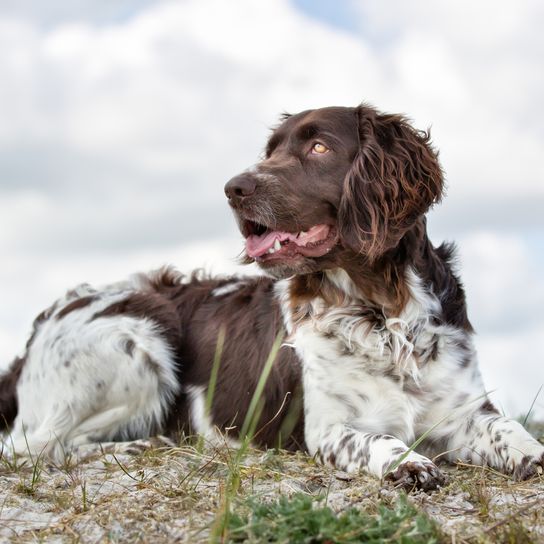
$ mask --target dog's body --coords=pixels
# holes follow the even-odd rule
[[[366,105],[355,108],[324,108],[286,117],[269,141],[265,159],[253,169],[231,180],[225,189],[246,241],[246,254],[276,278],[184,279],[169,268],[96,291],[84,286],[73,291],[38,318],[24,357],[16,360],[0,384],[0,412],[12,428],[11,439],[15,451],[59,450],[93,441],[136,438],[190,428],[212,440],[217,438],[217,429],[236,438],[275,338],[283,330],[285,337],[264,392],[264,406],[254,440],[259,444],[306,448],[324,462],[349,471],[360,469],[429,490],[444,482],[434,462],[406,446],[421,434],[428,433],[422,448],[451,460],[459,458],[478,464],[488,464],[523,479],[543,470],[544,448],[517,423],[500,416],[486,396],[474,352],[463,289],[452,270],[452,248],[446,245],[434,249],[426,234],[424,213],[442,194],[442,174],[426,134],[413,130],[401,116],[382,115]],[[226,331],[212,407],[208,415],[204,404],[220,330]],[[303,415],[297,412],[301,386],[303,391]]]
[[[96,441],[123,440],[150,436],[156,433],[173,434],[179,430],[201,434],[213,442],[216,428],[223,430],[231,428],[233,437],[241,426],[254,390],[281,323],[279,304],[274,299],[274,281],[269,278],[236,278],[214,279],[196,276],[186,279],[172,269],[166,268],[155,273],[137,275],[124,282],[96,290],[84,285],[73,290],[37,318],[24,360],[17,387],[19,411],[11,437],[15,451],[52,451],[56,457],[62,456],[64,447]],[[265,391],[267,400],[261,420],[269,424],[257,436],[261,444],[273,446],[300,379],[300,367],[292,349],[282,349]],[[205,396],[221,326],[226,326],[226,338],[221,355],[218,383],[214,395],[213,409],[208,419],[205,413]],[[304,446],[301,432],[296,436],[298,448]],[[286,437],[282,445],[296,446]]]

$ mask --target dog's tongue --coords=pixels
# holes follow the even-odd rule
[[[298,246],[303,247],[311,243],[315,243],[326,239],[329,233],[330,227],[324,224],[311,227],[307,232],[291,233],[280,231],[268,231],[261,235],[250,235],[246,240],[246,251],[248,255],[253,258],[262,256],[275,246],[276,242],[280,243],[287,240],[293,242]]]

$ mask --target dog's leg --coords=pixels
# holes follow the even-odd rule
[[[323,462],[349,472],[362,470],[379,478],[386,478],[401,486],[409,488],[418,487],[427,490],[434,489],[444,482],[445,478],[431,460],[409,449],[406,443],[414,439],[414,424],[417,413],[399,383],[382,376],[376,376],[368,373],[357,356],[338,354],[338,344],[315,333],[312,329],[300,327],[296,338],[303,365],[305,424],[305,440],[310,454],[318,456]]]
[[[488,400],[483,405],[464,418],[462,424],[457,426],[451,433],[446,444],[447,458],[453,462],[458,459],[478,465],[488,465],[501,471],[513,475],[515,479],[524,480],[544,472],[544,447],[527,432],[520,423],[500,415]]]
[[[461,366],[449,368],[445,365],[438,366],[435,374],[430,374],[427,378],[440,401],[429,404],[429,410],[419,422],[418,435],[428,431],[426,448],[431,448],[434,456],[454,462],[458,460],[481,466],[487,465],[513,476],[517,479],[526,479],[543,472],[544,462],[544,446],[536,440],[517,422],[502,416],[488,399],[474,358]],[[453,380],[452,371],[456,372]]]
[[[348,472],[362,470],[380,478],[384,477],[395,485],[409,489],[418,488],[425,490],[432,490],[445,483],[445,477],[432,461],[412,450],[400,440],[390,435],[358,431],[348,425],[336,424],[327,429],[321,441],[317,454],[323,462]]]

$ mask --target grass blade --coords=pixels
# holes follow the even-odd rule
[[[253,427],[253,432],[256,424],[255,417],[265,386],[282,343],[283,337],[283,331],[280,331],[276,337],[269,355],[264,365],[252,398],[241,430],[240,436],[244,439],[248,434],[250,427]]]
[[[218,373],[225,341],[226,328],[223,324],[219,330],[213,364],[210,375],[205,405],[205,414],[207,417],[210,415],[217,381]]]
[[[522,425],[525,427],[528,420],[536,402],[544,386],[544,384],[542,384],[538,390],[533,400],[529,410],[526,415],[523,421]]]
[[[435,429],[440,425],[446,420],[452,417],[452,413],[446,415],[433,425],[414,442],[410,446],[398,459],[389,466],[382,476],[383,479],[390,473],[397,469],[403,461],[407,458],[409,454],[417,448],[430,434]],[[471,404],[488,397],[489,394],[493,392],[492,390],[490,393],[486,393],[470,401],[468,404]]]

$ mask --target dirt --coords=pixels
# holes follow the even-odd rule
[[[255,494],[264,500],[300,492],[318,496],[337,512],[353,506],[375,513],[378,503],[393,504],[400,491],[374,478],[363,475],[354,476],[320,466],[303,454],[250,451],[238,466],[233,450],[227,448],[199,450],[191,446],[163,447],[159,440],[89,447],[59,466],[39,460],[33,465],[29,460],[0,461],[0,542],[206,542],[211,528],[224,502],[227,483],[235,470],[241,479],[236,501]],[[446,542],[493,542],[502,541],[523,542],[544,542],[544,481],[543,477],[527,482],[516,482],[489,469],[459,465],[443,467],[448,476],[448,483],[439,491],[432,493],[410,493],[410,501],[440,523]]]

